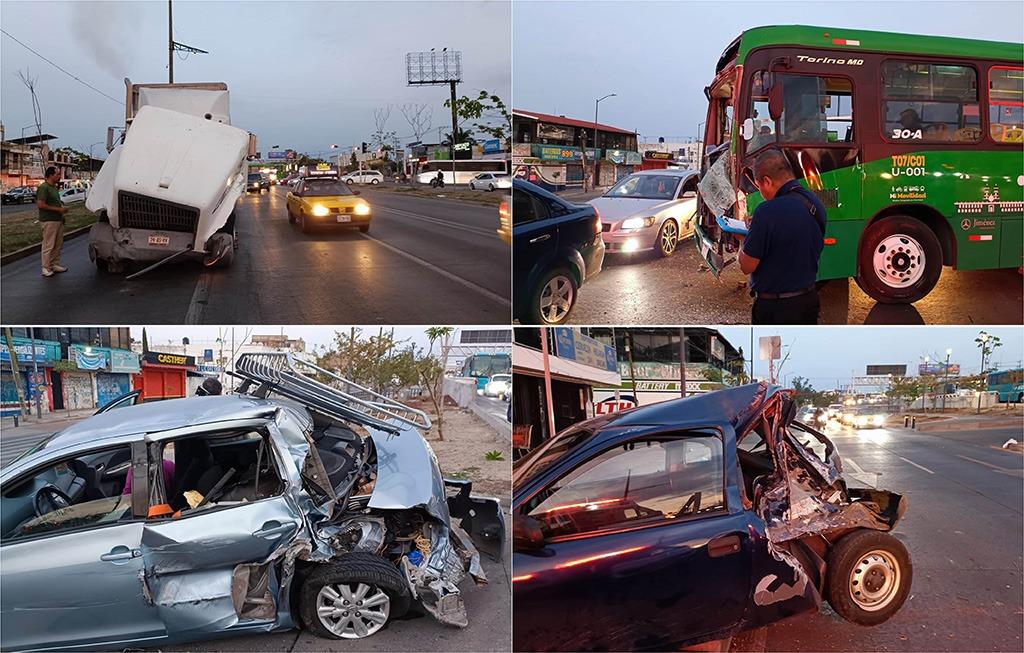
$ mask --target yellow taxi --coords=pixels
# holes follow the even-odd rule
[[[299,222],[302,233],[308,233],[316,226],[356,227],[363,233],[368,233],[372,217],[371,207],[365,200],[359,197],[360,191],[352,191],[347,184],[342,183],[334,170],[328,171],[312,170],[299,181],[287,195],[287,207],[289,223]]]

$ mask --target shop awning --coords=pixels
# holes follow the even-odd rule
[[[549,355],[549,367],[552,377],[558,380],[595,386],[612,387],[621,385],[621,375],[616,372],[612,372],[581,364],[575,361]],[[513,373],[539,377],[543,377],[544,364],[542,352],[517,344],[513,344]]]

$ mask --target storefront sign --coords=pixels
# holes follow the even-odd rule
[[[28,363],[46,363],[46,362],[60,359],[60,346],[58,342],[38,340],[34,341],[34,357],[33,353],[33,342],[27,339],[13,338],[14,348],[20,365]],[[0,361],[9,364],[11,360],[10,353],[5,345],[0,350]]]
[[[643,154],[645,158],[659,160],[673,160],[673,153],[669,152],[651,151],[647,151]]]
[[[562,147],[558,146],[538,145],[534,145],[532,153],[535,156],[544,161],[564,161],[581,162],[583,155],[581,148],[569,146]],[[600,150],[588,148],[586,152],[588,161],[596,160],[599,156]]]
[[[571,328],[559,327],[555,330],[555,343],[556,355],[561,358],[573,360],[584,365],[613,372],[617,370],[617,364],[615,348],[583,334]]]
[[[272,150],[267,153],[267,160],[285,160],[287,157],[287,152],[278,150]]]
[[[566,140],[572,140],[572,128],[567,126],[541,122],[537,124],[537,139]]]
[[[195,358],[192,356],[187,356],[167,353],[153,352],[148,352],[143,355],[143,361],[151,364],[176,366],[185,367],[195,367]]]
[[[198,364],[195,371],[201,374],[209,376],[218,376],[222,373],[223,369],[221,366],[208,364]]]
[[[501,143],[500,139],[490,139],[484,141],[482,145],[483,149],[483,153],[487,154],[500,152],[502,150]]]
[[[113,349],[110,352],[110,371],[117,373],[137,373],[141,370],[139,355],[133,352],[125,350]]]
[[[108,356],[106,351],[88,346],[78,345],[72,345],[70,348],[70,358],[80,370],[93,371],[108,369]]]
[[[617,150],[606,150],[605,157],[608,160],[618,164],[624,164],[626,160],[627,151],[621,150],[615,149]]]

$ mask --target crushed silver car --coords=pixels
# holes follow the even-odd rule
[[[163,645],[212,637],[304,627],[328,639],[369,637],[416,604],[445,624],[464,627],[469,622],[458,585],[467,577],[486,584],[478,550],[500,556],[505,528],[498,500],[472,496],[470,481],[443,480],[435,456],[420,430],[431,427],[428,416],[288,354],[244,354],[233,373],[242,380],[234,395],[186,398],[124,407],[125,401],[49,437],[0,472],[0,575],[4,590],[0,602],[0,645],[5,650],[84,650]]]

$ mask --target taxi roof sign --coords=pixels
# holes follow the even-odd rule
[[[329,165],[321,163],[314,168],[308,168],[304,176],[307,177],[338,177],[339,175],[337,168]]]

